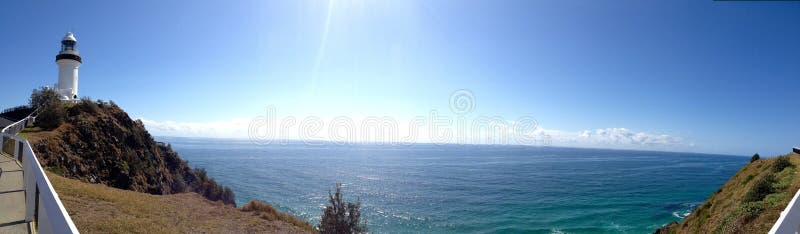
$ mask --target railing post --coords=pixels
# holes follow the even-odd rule
[[[23,142],[18,141],[18,145],[19,145],[17,153],[17,160],[20,161],[22,160],[23,150],[24,145]]]
[[[39,213],[40,205],[40,197],[39,199],[40,193],[38,183],[34,186],[36,187],[35,191],[36,190],[34,198],[34,213],[33,220],[36,225],[35,229],[38,230],[39,230],[39,221],[40,211]]]
[[[16,140],[10,142],[10,152],[6,152],[8,153],[12,156],[14,157],[12,158],[17,158],[18,156],[17,151],[15,146],[17,145]]]
[[[30,154],[29,156],[27,151],[22,155],[23,172],[23,176],[25,184],[25,204],[26,210],[25,221],[30,222],[34,220],[35,208],[36,208],[33,204],[35,203],[36,189],[36,179],[33,172],[32,163],[30,161],[32,158]]]

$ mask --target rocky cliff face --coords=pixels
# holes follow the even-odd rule
[[[218,184],[212,179],[208,177],[203,169],[191,169],[168,144],[156,142],[144,127],[141,121],[131,119],[128,114],[112,102],[93,101],[85,100],[77,104],[65,106],[67,114],[64,124],[51,131],[44,131],[37,128],[27,130],[21,134],[28,139],[44,167],[69,178],[73,178],[92,183],[99,183],[118,188],[153,194],[169,194],[185,192],[196,192],[213,201],[220,200],[228,204],[234,204],[234,196],[231,190]]]

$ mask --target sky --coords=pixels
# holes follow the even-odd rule
[[[0,64],[2,89],[1,109],[26,103],[32,89],[57,82],[57,67],[53,60],[60,47],[59,42],[67,30],[75,33],[83,62],[79,74],[79,95],[116,102],[134,118],[141,119],[153,135],[246,138],[268,132],[271,125],[257,124],[274,112],[276,121],[290,125],[284,134],[276,133],[274,137],[295,138],[331,134],[336,117],[350,118],[358,128],[366,120],[389,117],[404,129],[418,116],[443,115],[454,123],[501,119],[512,124],[535,118],[535,127],[524,135],[546,136],[545,145],[678,151],[767,156],[783,154],[800,145],[800,38],[800,2],[768,1],[424,1],[338,0],[327,1],[12,1],[0,8],[0,51],[7,54]],[[302,121],[317,118],[325,125],[319,135],[300,130]],[[438,142],[430,138],[432,130],[426,127],[410,139],[415,142]],[[480,133],[469,135],[465,143],[480,143]]]

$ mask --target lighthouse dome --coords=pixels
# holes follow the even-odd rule
[[[62,41],[77,41],[72,32],[67,32],[65,36],[63,37]]]

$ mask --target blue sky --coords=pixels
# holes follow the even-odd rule
[[[237,133],[190,131],[211,126],[237,126],[264,113],[266,107],[274,106],[281,115],[303,116],[390,116],[402,119],[436,110],[447,113],[450,93],[465,88],[474,94],[476,106],[470,116],[534,117],[542,128],[558,136],[554,145],[689,151],[746,155],[758,152],[765,156],[786,153],[800,142],[800,2],[629,1],[350,1],[146,1],[124,2],[94,1],[30,1],[6,3],[0,11],[1,51],[7,54],[0,65],[4,93],[0,106],[4,108],[25,103],[32,88],[56,83],[57,69],[53,60],[64,32],[74,30],[84,61],[80,71],[79,95],[115,101],[133,117],[147,119],[148,128],[157,135],[238,137]],[[615,140],[634,136],[658,140],[646,143]],[[587,132],[600,139],[585,138]]]

